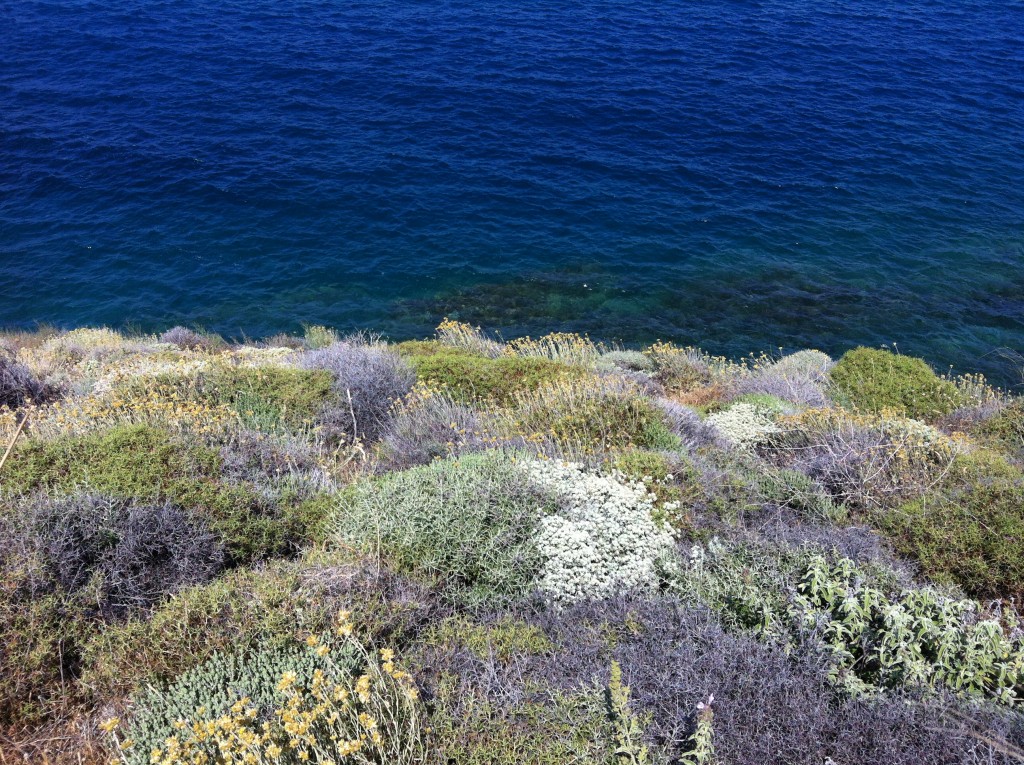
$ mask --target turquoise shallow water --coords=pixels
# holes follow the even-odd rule
[[[548,2],[274,2],[258,0],[126,0],[116,3],[21,0],[0,11],[0,325],[108,323],[154,329],[185,321],[241,337],[298,329],[300,321],[379,329],[396,338],[423,336],[446,314],[514,334],[566,329],[614,340],[672,339],[731,354],[810,346],[836,353],[857,343],[894,345],[943,366],[982,370],[1005,384],[1021,381],[1004,348],[1024,352],[1024,3],[1000,1],[864,2]]]

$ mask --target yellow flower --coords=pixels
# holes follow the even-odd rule
[[[297,674],[293,671],[286,671],[282,676],[277,688],[280,691],[284,691],[293,686],[297,680]]]
[[[306,644],[310,647],[314,647],[317,646],[319,642],[318,638],[314,635],[309,635],[306,640]]]
[[[368,675],[364,674],[358,678],[355,688],[357,694],[364,703],[368,703],[370,700],[370,696],[369,692],[371,683]]]
[[[321,645],[316,649],[316,653],[320,658],[324,657],[329,654],[330,650],[326,645]]]
[[[99,726],[102,731],[106,733],[112,732],[120,723],[120,719],[117,717],[112,717],[104,722]]]
[[[275,758],[280,757],[282,749],[277,745],[272,743],[266,747],[265,751],[268,757]]]

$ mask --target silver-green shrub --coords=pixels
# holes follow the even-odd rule
[[[150,688],[136,699],[135,710],[127,735],[135,743],[125,758],[126,765],[147,765],[150,761],[150,751],[163,747],[167,738],[178,734],[179,722],[198,718],[216,719],[242,698],[248,698],[265,720],[279,700],[278,684],[285,672],[294,672],[299,685],[308,685],[317,669],[329,670],[329,660],[319,658],[315,652],[297,645],[292,647],[232,654],[216,654],[199,666],[180,675],[170,683]],[[348,655],[353,669],[359,666],[354,652]]]
[[[342,495],[336,525],[338,542],[387,559],[401,572],[422,575],[441,586],[449,598],[464,604],[479,604],[521,599],[532,593],[540,561],[534,541],[545,498],[529,483],[519,462],[502,452],[493,451],[440,461],[362,483]]]

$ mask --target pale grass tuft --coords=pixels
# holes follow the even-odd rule
[[[603,354],[617,349],[601,343],[596,343],[588,337],[572,333],[552,333],[539,338],[525,337],[510,341],[504,351],[507,356],[537,357],[572,365],[590,368],[596,365]]]
[[[446,317],[438,326],[435,331],[435,335],[438,342],[444,345],[469,351],[480,354],[489,358],[496,358],[502,355],[506,347],[500,342],[490,337],[479,327],[474,327],[466,323],[453,320]]]

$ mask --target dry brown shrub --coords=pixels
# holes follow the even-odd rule
[[[671,394],[670,398],[679,403],[692,407],[703,407],[722,400],[727,397],[728,392],[725,386],[719,383],[715,383],[710,385],[696,388],[683,392]]]

